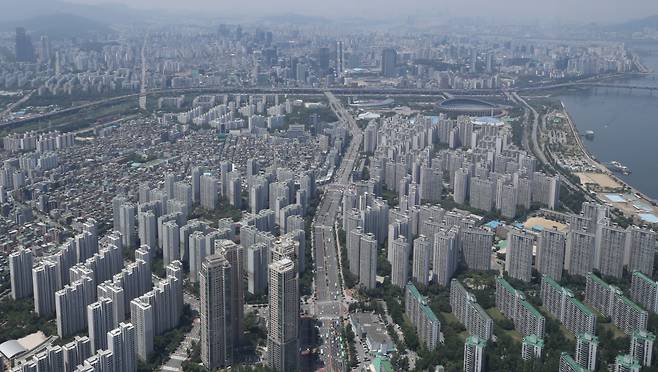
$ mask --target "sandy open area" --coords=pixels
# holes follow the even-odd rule
[[[607,174],[597,173],[575,173],[580,178],[582,186],[588,183],[593,183],[597,184],[603,188],[617,188],[623,186]]]
[[[560,231],[565,231],[567,227],[566,225],[559,222],[554,221],[541,217],[530,217],[524,224],[524,228],[530,229],[536,226],[540,226],[546,229],[551,229],[556,228]]]

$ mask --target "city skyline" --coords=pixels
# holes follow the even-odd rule
[[[424,0],[414,0],[403,4],[390,0],[385,1],[367,0],[356,3],[345,0],[337,0],[330,3],[298,0],[281,0],[274,7],[267,2],[250,2],[237,7],[231,1],[195,0],[184,2],[174,0],[59,0],[59,8],[74,9],[74,5],[101,6],[95,10],[91,7],[88,11],[102,12],[103,9],[119,5],[141,11],[160,11],[169,16],[173,15],[206,18],[229,18],[235,16],[254,19],[270,16],[299,15],[333,19],[391,19],[403,17],[439,17],[445,20],[456,17],[503,24],[562,23],[586,24],[591,22],[607,24],[621,23],[658,14],[658,7],[652,0],[637,0],[630,6],[622,6],[615,0],[587,0],[575,2],[562,0],[548,2],[540,0],[506,0],[502,1],[470,0],[459,2]],[[26,18],[25,15],[38,9],[58,12],[58,8],[42,0],[31,0],[23,4],[17,2],[15,7],[31,11],[18,12],[14,19]]]

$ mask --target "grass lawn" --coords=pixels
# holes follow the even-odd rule
[[[505,320],[506,318],[497,308],[493,307],[486,310],[487,314],[494,320],[494,323],[498,323]],[[523,337],[518,331],[514,330],[503,330],[507,335],[517,342],[521,342]]]

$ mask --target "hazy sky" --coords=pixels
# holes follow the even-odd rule
[[[378,16],[407,15],[417,12],[422,14],[430,12],[434,14],[445,14],[453,16],[479,16],[504,17],[508,20],[523,17],[530,17],[534,19],[541,19],[589,22],[616,22],[658,14],[658,0],[268,0],[249,0],[245,1],[233,0],[68,0],[66,1],[90,4],[121,3],[140,8],[147,8],[212,11],[217,14],[241,14],[250,13],[255,16],[267,14],[295,13],[299,14],[336,17],[343,14],[348,15],[365,16],[369,14]]]

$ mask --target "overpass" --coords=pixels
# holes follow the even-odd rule
[[[143,98],[147,96],[153,96],[169,94],[202,94],[206,93],[221,94],[283,94],[300,96],[313,95],[322,96],[326,91],[338,96],[397,96],[401,97],[408,96],[431,97],[450,97],[454,95],[470,95],[474,96],[495,95],[514,92],[521,93],[528,93],[554,89],[574,87],[610,88],[625,89],[630,91],[637,90],[653,92],[658,90],[658,86],[651,86],[616,84],[585,80],[517,88],[471,89],[429,89],[407,88],[339,87],[327,88],[302,88],[288,87],[284,88],[262,87],[241,88],[237,87],[214,86],[187,88],[154,89],[143,92],[128,94],[114,97],[110,97],[57,111],[11,122],[0,123],[0,128],[14,128],[35,121],[54,117],[65,114],[72,114],[86,108],[120,103],[133,99]]]

